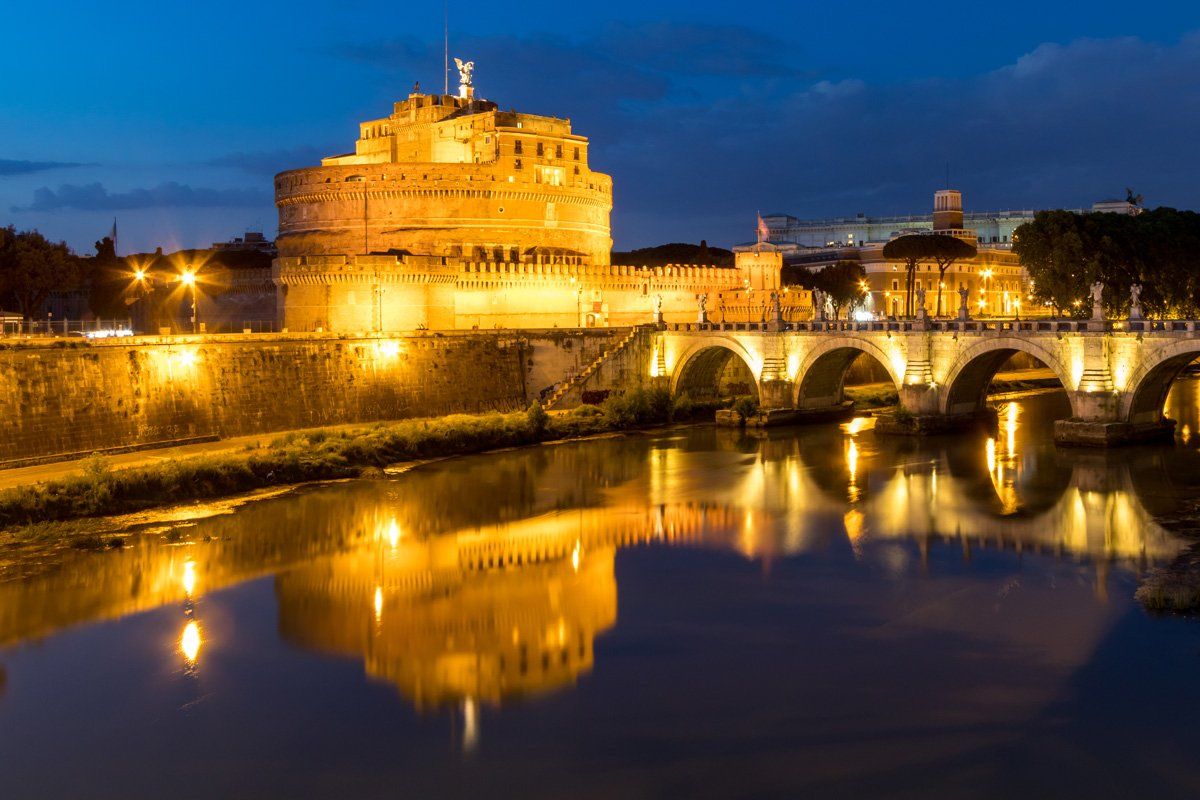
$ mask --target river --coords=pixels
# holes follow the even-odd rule
[[[626,797],[779,796],[1000,797],[1197,796],[1200,776],[1194,745],[1200,702],[1200,627],[1191,619],[1151,617],[1131,599],[1140,577],[1190,544],[1174,530],[1196,517],[1200,464],[1197,384],[1185,380],[1167,403],[1180,425],[1177,444],[1106,452],[1055,449],[1048,421],[1066,410],[1062,395],[1046,394],[998,404],[999,429],[923,441],[875,437],[869,418],[754,435],[697,427],[445,460],[390,478],[309,487],[202,519],[154,523],[111,551],[73,550],[9,566],[0,583],[0,797]]]

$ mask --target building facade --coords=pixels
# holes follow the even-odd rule
[[[763,215],[768,242],[782,246],[795,245],[807,248],[833,246],[864,246],[871,242],[884,242],[901,234],[934,231],[936,214],[873,216],[859,213],[853,217],[838,217],[814,220],[803,220],[787,214]],[[982,245],[1005,247],[1011,245],[1013,232],[1022,224],[1032,221],[1038,209],[965,212],[961,227],[975,231],[977,242]],[[1105,212],[1120,213],[1136,213],[1136,207],[1124,200],[1104,200],[1096,203],[1089,209],[1071,209],[1075,213]]]
[[[967,290],[969,314],[980,317],[1045,315],[1047,309],[1031,301],[1032,287],[1009,241],[993,244],[971,226],[972,215],[963,212],[961,192],[947,189],[935,192],[933,212],[925,218],[928,222],[926,228],[892,232],[892,236],[879,240],[856,239],[853,244],[846,243],[809,247],[794,242],[739,246],[734,251],[743,252],[769,247],[778,252],[783,263],[792,268],[802,267],[814,272],[843,260],[860,264],[866,273],[867,297],[859,312],[874,317],[904,317],[907,288],[905,263],[884,258],[883,249],[889,239],[905,233],[936,233],[954,236],[977,245],[976,257],[955,262],[942,277],[932,262],[919,264],[912,289],[925,292],[925,307],[929,315],[956,316],[961,305],[960,286]]]

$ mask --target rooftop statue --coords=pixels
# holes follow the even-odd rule
[[[464,87],[468,87],[472,85],[472,79],[474,67],[475,66],[473,61],[464,62],[459,58],[455,56],[454,61],[460,77],[460,85]]]

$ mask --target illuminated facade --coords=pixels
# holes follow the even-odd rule
[[[810,246],[775,240],[783,238],[773,233],[767,241],[788,265],[802,266],[815,271],[841,261],[859,262],[865,270],[869,293],[863,309],[875,316],[901,318],[905,313],[906,277],[904,262],[883,258],[883,247],[894,236],[909,233],[940,233],[955,236],[976,245],[977,256],[954,263],[940,280],[936,265],[930,262],[920,264],[914,278],[913,290],[924,289],[926,310],[931,316],[936,314],[939,282],[942,290],[941,317],[955,317],[960,305],[959,286],[967,288],[969,314],[980,317],[1007,316],[1045,316],[1051,312],[1047,307],[1029,302],[1032,287],[1016,255],[1012,252],[1009,236],[1005,234],[1003,243],[992,244],[986,236],[970,226],[975,221],[963,211],[961,193],[955,190],[940,190],[935,194],[934,213],[923,218],[928,224],[894,230],[881,238],[855,238],[859,236],[879,236],[874,228],[846,232],[846,238],[830,245]],[[745,252],[749,246],[734,249]]]
[[[936,225],[935,214],[919,214],[884,216],[873,216],[861,213],[854,216],[807,220],[784,214],[771,214],[762,216],[768,232],[767,241],[774,244],[795,244],[803,247],[856,246],[866,242],[883,241],[904,233],[932,231]],[[963,226],[974,231],[979,244],[1006,247],[1011,245],[1013,233],[1020,225],[1033,220],[1038,209],[967,212]],[[1101,200],[1088,209],[1070,209],[1074,213],[1103,212],[1133,214],[1137,208],[1125,200]]]
[[[468,69],[458,95],[411,94],[395,105],[390,116],[361,123],[354,153],[323,158],[321,166],[286,171],[274,178],[280,229],[272,277],[279,291],[280,323],[290,331],[370,331],[623,326],[650,322],[657,306],[669,321],[696,320],[699,296],[758,291],[778,288],[778,262],[775,256],[741,257],[735,269],[693,264],[658,267],[610,264],[612,178],[589,168],[588,139],[573,132],[570,120],[500,110],[495,103],[475,98]]]

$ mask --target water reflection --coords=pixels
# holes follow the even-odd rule
[[[861,562],[878,547],[890,572],[899,575],[912,566],[900,545],[912,544],[927,575],[931,548],[950,547],[968,560],[986,548],[1092,563],[1097,597],[1103,597],[1109,569],[1136,572],[1175,557],[1184,545],[1153,520],[1200,484],[1193,452],[1158,448],[1109,453],[1056,451],[1045,434],[1046,406],[1060,397],[1002,405],[998,430],[946,440],[915,442],[878,439],[866,417],[835,426],[751,436],[727,430],[699,429],[647,437],[568,445],[448,462],[408,474],[396,482],[366,482],[322,488],[250,506],[166,535],[148,533],[116,553],[69,552],[25,568],[23,577],[0,583],[0,645],[50,636],[63,628],[177,603],[184,611],[176,646],[188,671],[221,642],[208,640],[196,610],[204,595],[257,577],[273,576],[279,631],[286,641],[306,649],[359,660],[368,676],[391,685],[418,709],[451,708],[462,717],[464,745],[479,738],[479,708],[568,686],[594,667],[594,642],[617,623],[617,553],[634,546],[681,546],[733,553],[769,564],[778,559],[844,547]]]

